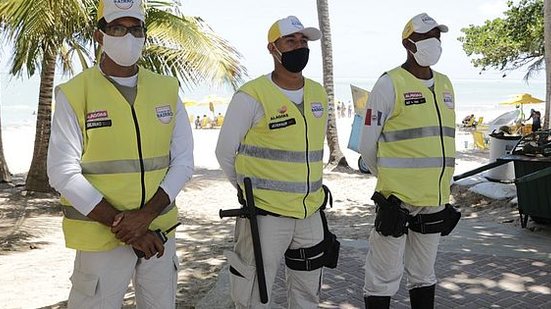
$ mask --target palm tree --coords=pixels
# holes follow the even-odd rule
[[[551,5],[550,0],[544,0],[544,44],[545,56],[546,84],[546,105],[544,113],[544,122],[543,129],[550,129],[550,122],[551,98]]]
[[[4,156],[3,147],[1,136],[2,133],[1,128],[1,118],[0,121],[0,183],[11,182],[11,173],[10,173]]]
[[[30,78],[39,67],[41,74],[34,153],[26,183],[27,190],[45,192],[50,191],[46,169],[46,160],[50,131],[52,94],[54,77],[58,63],[64,73],[73,74],[75,70],[74,58],[78,58],[82,68],[88,67],[88,61],[94,63],[101,51],[93,41],[92,36],[96,22],[96,12],[98,0],[32,0],[0,0],[0,17],[3,42],[15,42],[10,73],[20,76],[26,73]],[[154,71],[177,76],[184,85],[194,85],[205,80],[211,82],[227,82],[234,86],[240,83],[245,73],[245,68],[239,62],[240,56],[228,43],[216,35],[198,18],[185,18],[174,6],[173,1],[157,0],[149,0],[146,6],[146,24],[149,28],[147,45],[142,64]]]
[[[348,167],[348,164],[341,150],[339,145],[337,129],[334,110],[334,94],[333,73],[332,50],[328,0],[317,0],[317,7],[319,24],[322,35],[321,41],[323,65],[323,81],[328,97],[328,115],[327,136],[327,140],[330,151],[329,164],[330,165],[341,167]]]

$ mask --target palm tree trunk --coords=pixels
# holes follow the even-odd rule
[[[54,80],[56,65],[56,58],[55,53],[48,52],[48,48],[45,48],[44,57],[42,64],[40,88],[38,107],[34,149],[33,157],[26,181],[26,189],[30,191],[45,192],[51,192],[52,188],[50,187],[47,174],[46,163],[51,124],[51,110]]]
[[[348,164],[341,150],[339,145],[337,128],[334,110],[334,92],[333,73],[332,50],[329,11],[328,0],[317,0],[318,17],[320,29],[322,33],[321,41],[323,65],[323,78],[324,86],[328,96],[328,115],[327,140],[330,152],[329,165],[332,165],[342,167],[348,167]]]
[[[551,5],[550,0],[544,0],[544,45],[545,53],[546,87],[546,99],[544,115],[544,120],[543,129],[550,129],[550,121],[551,99]]]
[[[7,182],[11,182],[11,173],[10,173],[4,156],[2,139],[1,120],[1,116],[0,119],[0,182],[2,183]]]

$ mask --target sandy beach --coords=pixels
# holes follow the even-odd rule
[[[74,252],[64,247],[61,225],[61,216],[55,195],[43,194],[29,194],[23,190],[23,175],[18,175],[12,184],[1,184],[0,192],[0,308],[64,308],[70,287],[69,278],[71,274]],[[218,209],[238,207],[234,189],[226,180],[216,161],[214,150],[219,130],[194,130],[196,170],[194,176],[177,198],[180,218],[184,224],[177,229],[177,251],[181,264],[178,283],[178,308],[193,308],[215,284],[219,271],[225,263],[223,250],[231,249],[233,236],[233,219],[220,220],[218,216]],[[353,118],[337,119],[341,147],[352,169],[347,172],[325,171],[324,182],[331,188],[334,198],[334,207],[328,211],[328,219],[333,232],[343,239],[367,240],[374,218],[374,206],[370,198],[376,182],[376,178],[357,172],[358,154],[346,148]],[[485,181],[479,177],[467,186],[453,185],[453,203],[461,209],[465,217],[473,218],[482,224],[490,222],[508,225],[512,228],[520,228],[517,210],[512,198],[492,199],[468,190],[471,185]],[[33,130],[13,129],[3,131],[5,155],[13,173],[23,173],[28,166],[32,155]],[[482,165],[488,162],[488,152],[473,149],[471,132],[457,132],[458,153],[456,175]],[[130,308],[133,303],[133,293],[131,288],[127,295],[126,305]],[[506,185],[510,190],[514,190],[514,185]]]

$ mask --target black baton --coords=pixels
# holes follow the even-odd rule
[[[244,184],[246,203],[242,208],[238,209],[220,210],[219,212],[220,218],[229,217],[243,217],[249,219],[252,237],[253,246],[259,290],[260,298],[261,302],[265,305],[268,301],[268,297],[264,270],[262,253],[257,220],[257,210],[255,205],[251,180],[249,177],[244,177]]]

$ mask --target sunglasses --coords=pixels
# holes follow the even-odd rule
[[[121,25],[113,25],[111,26],[106,26],[104,30],[105,34],[116,37],[122,37],[126,35],[127,33],[131,33],[134,37],[138,38],[142,38],[145,37],[146,31],[146,27],[142,26],[136,26],[128,27]]]

